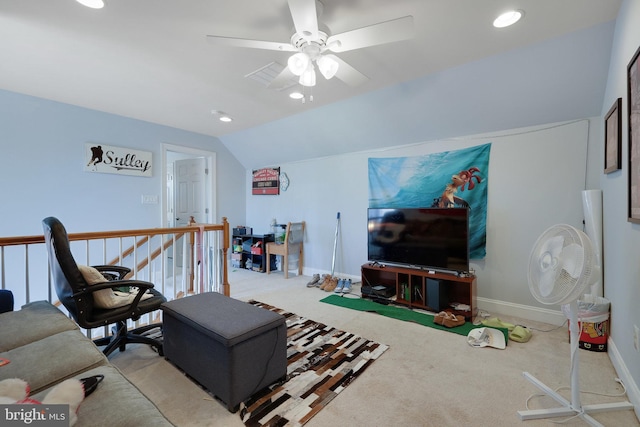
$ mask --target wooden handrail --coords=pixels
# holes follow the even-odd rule
[[[138,236],[153,236],[161,234],[172,234],[193,232],[195,228],[204,227],[204,231],[225,231],[225,224],[199,224],[196,226],[169,228],[156,228],[129,230],[103,231],[96,232],[68,233],[68,237],[70,241],[90,240],[98,240],[108,238],[133,237]],[[33,236],[0,237],[0,246],[11,246],[28,244],[45,243],[44,235],[36,235]],[[223,218],[227,225],[227,234],[228,232],[228,222]]]
[[[130,230],[100,231],[96,232],[68,233],[68,237],[70,241],[81,241],[111,239],[127,237],[134,237],[143,236],[141,240],[123,252],[122,256],[123,258],[134,252],[135,248],[145,243],[152,237],[167,234],[173,234],[179,238],[187,234],[192,236],[197,232],[220,231],[223,233],[223,243],[222,248],[224,264],[222,270],[223,274],[222,281],[222,288],[225,295],[230,296],[230,286],[228,282],[228,273],[226,263],[230,238],[229,225],[226,217],[222,217],[222,224],[190,224],[190,226],[170,228],[154,228]],[[44,235],[29,236],[0,237],[0,247],[39,244],[45,244]],[[162,244],[165,250],[173,244],[173,237]],[[139,270],[149,264],[149,260],[145,258],[138,267]],[[153,260],[161,253],[160,247],[151,254]],[[117,263],[122,258],[118,257],[111,261],[111,265]]]

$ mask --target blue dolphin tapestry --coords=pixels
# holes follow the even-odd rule
[[[488,173],[491,143],[469,148],[420,156],[385,158],[369,158],[368,163],[369,187],[369,208],[469,207],[470,259],[482,259],[486,254],[486,228]]]

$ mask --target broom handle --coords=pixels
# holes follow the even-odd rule
[[[332,263],[331,272],[331,276],[335,275],[334,274],[335,266],[335,262],[337,246],[338,233],[339,229],[340,219],[340,212],[337,212],[337,217],[335,234],[333,252]]]

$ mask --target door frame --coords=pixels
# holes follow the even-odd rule
[[[214,225],[217,221],[216,196],[216,153],[211,151],[204,150],[187,147],[165,143],[162,143],[162,193],[161,197],[162,203],[161,221],[163,227],[168,227],[169,219],[167,216],[168,210],[168,202],[167,198],[168,190],[167,184],[168,162],[168,153],[173,152],[193,157],[205,157],[205,167],[209,170],[205,177],[206,183],[206,187],[205,191],[207,195],[206,207],[209,211],[207,215],[207,220]]]

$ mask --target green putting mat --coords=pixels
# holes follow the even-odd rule
[[[329,304],[361,311],[374,312],[384,316],[400,320],[412,322],[422,325],[466,336],[471,330],[483,326],[481,325],[475,325],[471,322],[466,322],[462,325],[456,327],[450,328],[434,323],[434,316],[427,314],[413,311],[407,308],[391,305],[386,305],[362,298],[356,298],[344,297],[337,295],[331,295],[319,301]],[[499,328],[505,335],[505,340],[508,340],[508,330]]]

